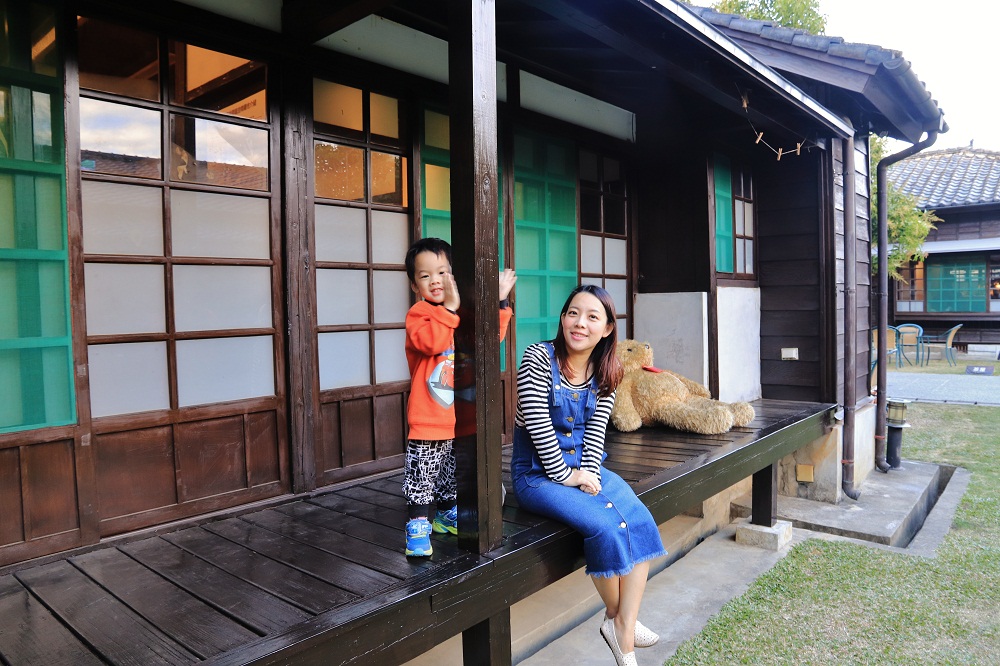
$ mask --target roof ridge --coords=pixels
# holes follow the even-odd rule
[[[779,42],[783,42],[821,52],[825,52],[832,56],[875,62],[880,62],[903,58],[901,51],[863,42],[849,42],[843,37],[823,34],[817,35],[801,28],[791,28],[783,26],[772,20],[752,19],[737,14],[723,13],[709,7],[687,5],[687,8],[709,24],[741,32],[759,35],[764,38]]]

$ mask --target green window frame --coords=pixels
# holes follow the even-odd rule
[[[930,258],[926,262],[926,280],[927,312],[952,312],[975,313],[987,311],[988,281],[987,263],[985,257]]]
[[[0,396],[0,433],[71,424],[77,422],[70,307],[69,258],[67,243],[65,150],[63,143],[63,83],[53,10],[34,3],[6,3],[0,7],[0,39],[8,45],[0,54]]]
[[[577,149],[571,142],[521,131],[515,133],[514,154],[514,225],[515,255],[517,274],[516,358],[518,362],[528,344],[553,338],[556,333],[560,310],[567,296],[578,285],[577,170]]]
[[[737,279],[755,279],[755,233],[754,198],[751,172],[747,169],[735,164],[726,155],[714,154],[713,159],[714,191],[715,197],[715,244],[716,272],[729,274]]]

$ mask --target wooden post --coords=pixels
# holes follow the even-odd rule
[[[470,551],[483,553],[499,546],[502,534],[500,494],[501,472],[502,403],[499,388],[497,208],[498,204],[495,10],[492,0],[451,0],[450,13],[449,67],[453,270],[461,293],[461,322],[456,335],[456,450],[459,497],[459,543]]]
[[[285,267],[288,309],[288,382],[290,433],[292,445],[292,487],[296,493],[316,488],[315,435],[318,423],[319,401],[315,379],[319,356],[315,342],[316,304],[311,285],[314,281],[312,255],[313,240],[309,222],[313,200],[309,174],[313,166],[307,158],[312,139],[311,79],[307,69],[287,64],[282,72],[283,114],[281,149],[283,153],[282,195],[285,202],[284,229],[287,255]]]
[[[511,664],[512,656],[510,626],[510,612],[509,607],[503,611],[463,632],[463,656],[465,665],[494,664]]]
[[[778,463],[775,462],[753,474],[752,485],[751,524],[769,527],[773,527],[777,520],[777,481]]]
[[[498,296],[498,245],[497,228],[498,200],[495,1],[491,0],[451,0],[449,4],[449,70],[453,271],[461,294],[460,326],[456,333],[456,450],[459,515],[459,544],[472,552],[484,553],[499,546],[502,538],[501,489],[502,403],[499,378]],[[463,633],[463,661],[468,666],[498,666],[511,664],[509,607]]]

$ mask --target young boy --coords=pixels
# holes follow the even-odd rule
[[[439,238],[425,238],[413,244],[406,254],[405,263],[411,287],[419,299],[407,312],[405,350],[411,377],[411,387],[407,413],[409,430],[406,450],[404,492],[407,498],[409,519],[406,526],[406,556],[431,556],[430,532],[457,534],[457,495],[455,477],[455,459],[452,447],[455,435],[454,378],[454,334],[459,322],[460,297],[451,270],[451,246]],[[502,341],[512,314],[507,298],[516,280],[514,270],[506,269],[499,275],[500,335]],[[433,524],[427,519],[435,509]]]

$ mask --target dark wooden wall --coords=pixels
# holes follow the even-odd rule
[[[937,241],[960,240],[1000,237],[1000,205],[979,209],[970,210],[966,209],[939,209],[934,212],[943,220],[935,224],[936,228],[931,230],[927,237],[926,241]]]
[[[827,399],[822,382],[824,372],[823,285],[821,277],[827,268],[822,237],[821,180],[823,153],[819,150],[780,160],[760,161],[754,172],[757,197],[758,267],[761,298],[761,371],[762,391],[764,398],[807,400]],[[781,361],[782,347],[798,347],[799,361]]]

